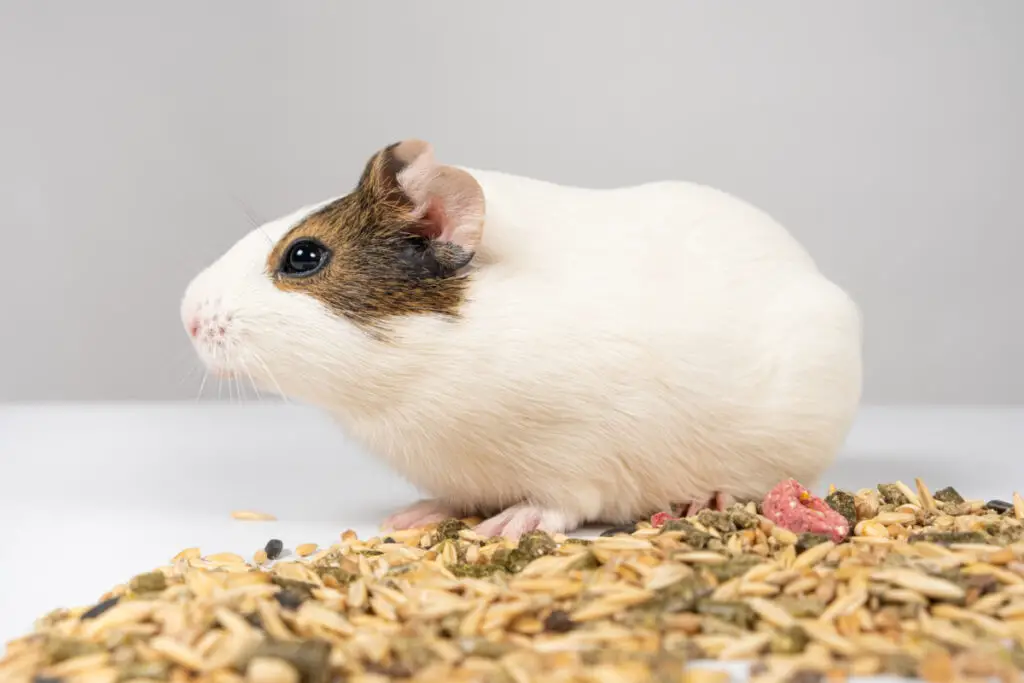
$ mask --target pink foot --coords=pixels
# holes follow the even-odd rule
[[[515,540],[526,533],[537,530],[546,532],[550,534],[563,533],[575,526],[576,522],[563,512],[530,505],[522,503],[511,507],[479,524],[473,531],[485,537],[503,536]]]
[[[382,528],[386,530],[402,530],[416,528],[439,522],[449,518],[461,516],[456,510],[443,501],[436,499],[425,499],[417,502],[389,516],[382,524]]]
[[[716,492],[709,500],[702,502],[691,502],[687,508],[684,516],[689,517],[698,514],[701,510],[708,509],[712,509],[718,511],[724,511],[728,506],[730,502],[730,497],[720,492]]]

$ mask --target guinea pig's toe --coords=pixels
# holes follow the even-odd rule
[[[417,502],[389,516],[382,524],[382,529],[396,531],[421,527],[451,518],[461,516],[452,507],[440,500],[434,499],[425,499]]]
[[[732,497],[721,492],[715,492],[708,500],[692,502],[686,507],[684,516],[689,517],[696,516],[701,510],[709,509],[719,511],[724,511],[732,502]]]
[[[487,537],[503,536],[515,540],[532,531],[542,531],[553,534],[567,532],[572,522],[565,513],[557,510],[522,503],[511,507],[479,524],[474,530],[479,535]]]

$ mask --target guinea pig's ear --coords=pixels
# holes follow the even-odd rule
[[[372,199],[392,206],[404,204],[413,219],[411,231],[429,239],[454,245],[471,256],[479,244],[482,236],[484,220],[484,196],[482,188],[470,174],[457,168],[438,164],[434,158],[432,145],[420,140],[408,140],[388,146],[376,154],[367,165],[357,189]]]

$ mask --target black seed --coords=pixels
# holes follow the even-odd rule
[[[391,537],[385,537],[382,542],[386,544],[393,544],[397,542]]]
[[[281,554],[283,550],[283,542],[278,539],[272,539],[267,542],[264,550],[268,558],[272,560],[277,559]]]
[[[551,612],[545,620],[544,625],[545,631],[555,633],[566,633],[572,630],[576,625],[567,612],[561,610],[557,610]]]
[[[985,507],[1001,514],[1013,509],[1013,504],[1002,500],[995,499],[987,502]]]
[[[100,603],[99,603],[81,615],[80,619],[83,621],[95,618],[101,615],[119,602],[119,597],[113,597]]]
[[[245,616],[246,621],[253,626],[258,629],[263,630],[263,622],[258,612],[254,612]]]
[[[282,608],[293,610],[299,607],[305,599],[304,596],[294,591],[288,589],[284,589],[276,593],[274,597]]]
[[[620,534],[632,535],[636,530],[637,526],[635,522],[632,523],[611,527],[600,534],[601,537],[611,537]]]

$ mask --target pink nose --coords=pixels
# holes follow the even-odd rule
[[[200,324],[198,318],[192,318],[188,324],[187,328],[189,335],[193,338],[197,337],[200,328]]]

